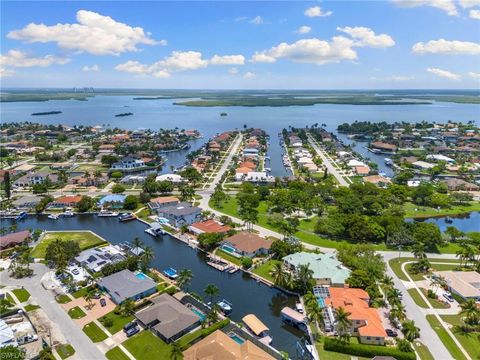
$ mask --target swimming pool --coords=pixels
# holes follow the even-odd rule
[[[229,253],[230,253],[234,254],[236,251],[233,247],[226,245],[224,245],[220,248],[223,250]]]
[[[199,316],[199,317],[202,321],[204,320],[206,316],[199,310],[193,307],[190,310],[198,316]]]
[[[322,297],[318,298],[318,303],[321,308],[324,308],[325,306],[325,302],[324,298],[320,298]]]
[[[227,335],[236,342],[241,345],[242,344],[246,341],[240,337],[235,333],[233,332],[231,332]]]
[[[142,272],[139,272],[135,274],[136,277],[142,280],[148,279],[149,277]]]

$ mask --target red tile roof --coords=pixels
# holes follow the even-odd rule
[[[54,200],[54,203],[59,203],[66,204],[77,203],[81,200],[82,196],[76,195],[78,196],[66,196],[60,197]]]
[[[206,220],[208,221],[201,222],[197,222],[193,223],[190,227],[192,227],[206,233],[225,233],[232,229],[231,228],[231,227],[224,225],[222,225],[214,220]]]
[[[27,229],[23,231],[17,232],[4,235],[0,237],[0,248],[5,248],[22,243],[23,242],[29,237],[30,237],[30,233]]]

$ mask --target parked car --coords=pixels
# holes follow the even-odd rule
[[[395,331],[391,329],[387,329],[385,330],[387,335],[390,337],[397,337],[398,335],[399,334]]]
[[[96,292],[93,296],[94,299],[100,299],[101,295],[99,292]]]
[[[100,298],[100,303],[101,307],[105,307],[106,305],[106,301],[103,297],[101,300]]]
[[[127,332],[128,330],[137,326],[137,323],[134,319],[134,321],[127,323],[123,328],[124,332]]]
[[[446,299],[450,302],[454,302],[454,298],[450,295],[452,294],[446,293],[445,294],[444,292],[443,297]]]
[[[73,269],[72,272],[74,275],[79,275],[79,270],[77,269]]]
[[[140,331],[139,327],[136,326],[131,328],[125,332],[127,337],[131,337],[132,336]]]

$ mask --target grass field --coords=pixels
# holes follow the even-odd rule
[[[416,340],[416,341],[413,342],[413,345],[416,351],[420,358],[420,360],[435,360],[434,358],[427,347],[422,343],[421,342]]]
[[[123,317],[125,316],[115,314],[114,311],[111,312],[98,319],[105,327],[111,334],[114,334],[121,330],[126,324],[133,320],[133,316],[129,316]],[[112,326],[108,327],[104,325],[104,321],[107,319],[111,319],[113,321]]]
[[[414,257],[401,257],[400,259],[396,258],[390,260],[389,263],[390,266],[398,278],[405,281],[409,280],[405,274],[401,269],[401,265],[405,262],[415,261]],[[459,262],[458,260],[450,259],[443,259],[439,260],[431,259],[431,261],[436,261],[441,262],[441,264],[431,263],[432,269],[440,271],[441,270],[450,270],[456,267]],[[425,274],[413,274],[410,272],[408,272],[413,281],[423,280]],[[406,270],[408,271],[410,267],[409,265],[406,265]]]
[[[117,346],[105,353],[106,358],[110,360],[130,360],[130,358]]]
[[[324,350],[323,345],[323,338],[320,337],[320,338],[316,345],[317,351],[320,359],[331,360],[352,360],[353,356],[351,355],[336,352],[328,351]],[[369,358],[355,356],[356,359],[361,360],[369,360]],[[352,343],[357,339],[352,337],[351,339]]]
[[[435,316],[436,315],[427,315],[426,318],[432,328],[437,334],[443,343],[454,359],[461,360],[466,359],[464,355],[449,335]]]
[[[86,313],[79,307],[78,306],[71,308],[68,312],[69,316],[73,319],[78,319],[82,318],[86,316]]]
[[[238,258],[220,249],[218,249],[215,251],[215,255],[220,257],[230,262],[239,266],[241,266],[242,262],[241,263],[241,258]]]
[[[55,349],[62,359],[65,359],[73,355],[75,352],[74,348],[69,344],[60,344],[55,347]]]
[[[107,334],[97,326],[94,322],[89,322],[91,323],[86,324],[83,329],[84,332],[94,343],[103,341],[108,338]]]
[[[11,291],[21,303],[27,301],[30,297],[31,296],[29,292],[25,289],[15,289]]]
[[[473,359],[480,359],[480,332],[464,333],[457,329],[453,327],[452,331],[457,339],[472,358]],[[462,321],[461,320],[460,315],[441,315],[442,320],[454,326],[461,325]]]
[[[410,218],[420,218],[442,216],[446,216],[463,214],[476,211],[480,211],[480,202],[471,202],[470,204],[454,206],[450,208],[441,209],[438,211],[434,208],[429,207],[419,206],[409,202],[404,204],[404,209],[406,214],[405,217]],[[417,209],[417,211],[414,210]]]
[[[163,359],[169,359],[171,351],[171,346],[162,341],[159,337],[155,336],[152,332],[146,330],[141,332],[126,340],[123,344],[128,351],[138,360]]]
[[[70,303],[68,302],[72,301],[70,297],[64,294],[62,294],[56,297],[56,301],[61,304]]]
[[[277,260],[270,260],[268,261],[257,268],[255,268],[252,272],[272,282],[273,282],[273,278],[270,274],[270,272],[273,267],[275,263],[281,263],[281,261]]]
[[[409,294],[417,305],[423,308],[428,308],[428,304],[424,301],[419,292],[417,289],[413,288],[407,290]]]
[[[44,258],[47,246],[50,243],[57,239],[64,241],[71,240],[78,242],[81,250],[82,250],[96,246],[106,243],[105,241],[100,238],[95,234],[91,232],[75,231],[66,231],[64,232],[47,232],[41,241],[34,249],[32,252],[32,257],[37,258]]]

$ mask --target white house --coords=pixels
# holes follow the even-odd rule
[[[245,178],[245,181],[260,183],[270,182],[274,182],[275,178],[274,177],[269,175],[268,176],[266,172],[249,172]]]
[[[448,163],[454,163],[455,161],[455,160],[449,157],[439,154],[432,154],[426,156],[426,159],[430,160],[439,161],[444,161]]]
[[[110,169],[112,171],[131,171],[142,170],[146,166],[143,160],[135,158],[131,156],[127,156],[123,158],[120,161],[113,164],[112,165]]]
[[[177,174],[164,174],[157,176],[156,179],[157,182],[166,181],[170,181],[174,183],[180,183],[184,181],[184,178],[181,176]]]

